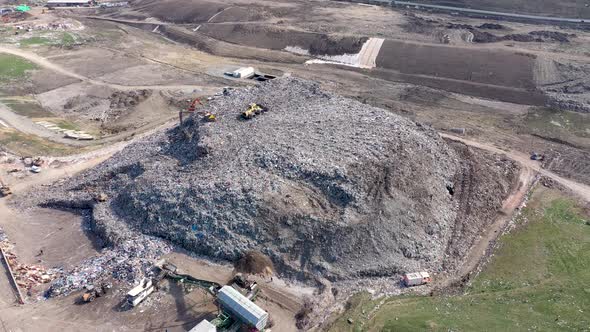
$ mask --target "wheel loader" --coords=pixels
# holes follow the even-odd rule
[[[259,104],[253,103],[251,103],[247,109],[246,111],[242,112],[242,118],[246,119],[246,120],[254,118],[255,116],[267,111],[267,108]]]
[[[82,296],[82,301],[85,303],[93,302],[97,297],[100,297],[106,295],[112,286],[111,285],[106,283],[102,283],[99,287],[95,287],[94,285],[88,285],[84,287],[86,291],[85,292]]]

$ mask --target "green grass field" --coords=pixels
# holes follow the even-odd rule
[[[20,40],[20,45],[23,46],[46,45],[52,44],[52,40],[49,39],[44,37],[39,37],[34,37],[27,38]]]
[[[524,123],[529,133],[536,134],[545,137],[556,138],[577,145],[585,147],[590,147],[590,114],[565,111],[557,111],[545,108],[540,108],[533,110],[526,115],[524,119]]]
[[[517,228],[500,239],[501,246],[484,270],[465,291],[464,295],[425,297],[410,296],[386,298],[378,310],[372,311],[381,300],[371,300],[368,294],[357,294],[349,304],[349,308],[332,326],[331,331],[590,331],[590,225],[586,224],[590,218],[573,200],[564,196],[557,191],[541,188],[537,190],[517,221]],[[347,318],[353,318],[354,324],[347,324]]]
[[[24,78],[26,75],[27,71],[32,70],[38,68],[34,64],[22,58],[15,56],[7,54],[0,53],[0,82],[4,82]]]
[[[60,156],[80,152],[80,148],[67,146],[55,143],[45,140],[43,140],[35,136],[25,134],[12,129],[0,128],[0,146],[20,155],[51,155]]]
[[[50,112],[45,110],[38,103],[33,100],[32,101],[26,100],[17,99],[13,99],[9,98],[0,98],[0,102],[5,105],[9,107],[14,113],[31,118],[48,118],[56,116]]]

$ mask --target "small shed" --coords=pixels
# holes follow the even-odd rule
[[[236,78],[249,78],[255,75],[255,69],[252,67],[242,67],[232,72],[232,76]]]

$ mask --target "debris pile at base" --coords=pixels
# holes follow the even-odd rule
[[[53,186],[49,191],[32,193],[33,200],[45,206],[92,209],[94,232],[115,247],[142,233],[162,238],[196,253],[214,258],[235,261],[249,250],[257,250],[269,257],[280,274],[304,279],[316,275],[334,280],[351,278],[388,276],[407,271],[419,270],[440,271],[463,257],[480,230],[491,222],[513,184],[518,169],[515,164],[498,156],[487,155],[448,143],[431,128],[375,107],[322,91],[317,84],[293,78],[281,78],[246,89],[236,90],[207,104],[206,109],[217,116],[217,122],[203,122],[197,113],[179,126],[153,135],[129,146],[99,166]],[[263,105],[269,110],[250,120],[239,117],[251,102]],[[97,202],[94,198],[98,192],[106,194],[107,201]]]
[[[245,252],[243,256],[240,259],[236,261],[235,266],[236,270],[243,273],[253,274],[272,275],[274,270],[274,266],[270,258],[257,251],[253,250],[250,250]]]

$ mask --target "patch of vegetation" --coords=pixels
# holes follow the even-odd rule
[[[34,36],[36,37],[33,37],[22,39],[19,42],[21,46],[29,46],[44,45],[48,45],[52,44],[52,40],[44,37]]]
[[[57,156],[75,153],[80,151],[80,149],[76,147],[71,147],[47,141],[34,136],[29,135],[10,129],[4,128],[0,128],[0,146],[19,155],[48,155]]]
[[[8,54],[0,53],[0,82],[10,81],[23,78],[26,76],[27,71],[33,70],[37,68],[37,66],[30,62],[20,57]]]
[[[33,101],[22,100],[6,98],[2,98],[0,101],[3,104],[7,106],[14,112],[20,115],[25,116],[31,118],[44,118],[53,117],[54,115],[50,112],[44,109],[37,103]]]
[[[573,144],[586,146],[590,147],[590,114],[567,111],[558,111],[546,108],[539,108],[531,111],[525,117],[525,126],[530,133],[550,138],[556,138]]]
[[[60,128],[68,130],[80,130],[80,128],[75,124],[66,120],[60,119],[47,119],[47,121],[53,123]]]
[[[350,308],[332,326],[332,331],[585,331],[590,327],[590,226],[585,223],[590,219],[574,201],[558,192],[539,188],[517,221],[517,228],[500,239],[500,248],[481,274],[476,278],[463,295],[424,297],[412,296],[394,297],[383,300],[371,300],[369,294],[360,294],[354,297],[349,304]],[[347,323],[348,318],[353,319],[354,324]],[[382,306],[375,309],[380,301]]]

